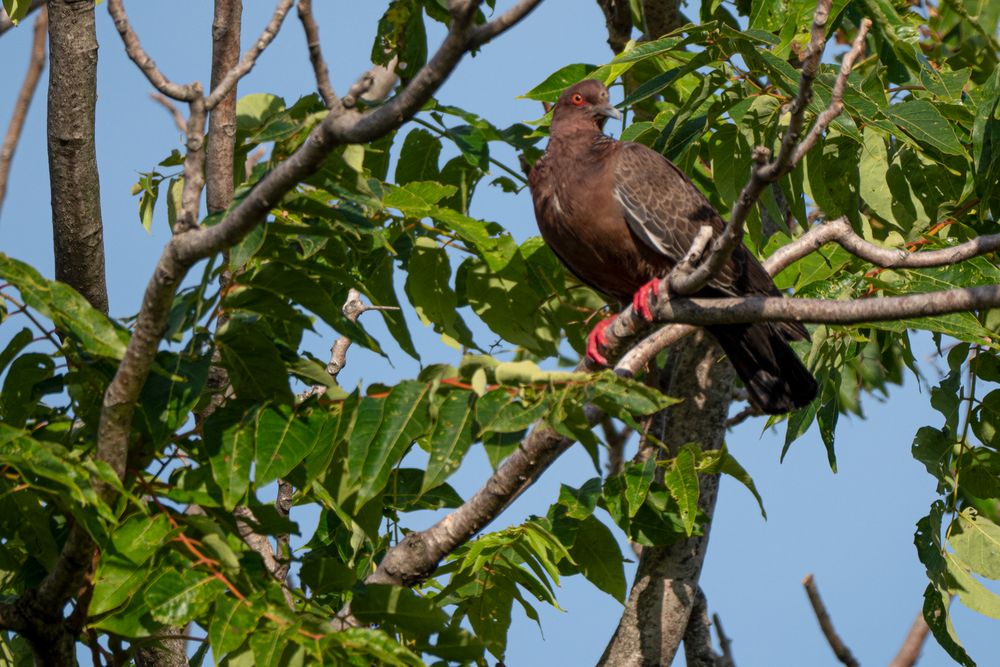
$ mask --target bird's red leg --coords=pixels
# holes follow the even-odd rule
[[[639,288],[633,298],[633,309],[648,321],[653,321],[653,316],[650,301],[651,295],[654,299],[658,296],[660,287],[660,279],[654,278]]]
[[[600,348],[607,345],[607,340],[604,331],[616,318],[616,316],[611,316],[598,323],[591,331],[588,335],[586,353],[591,360],[601,365],[607,365],[607,359],[600,353]]]

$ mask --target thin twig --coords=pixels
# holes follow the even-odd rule
[[[162,105],[171,116],[176,126],[181,133],[186,135],[187,129],[187,122],[183,115],[171,99],[160,93],[150,93],[150,98]]]
[[[47,10],[43,9],[35,21],[33,38],[28,68],[16,100],[10,122],[2,144],[0,144],[0,211],[5,198],[13,157],[20,139],[26,117],[33,98],[45,64],[46,54],[45,42],[47,33],[48,17]]]
[[[338,100],[330,81],[328,68],[322,53],[321,44],[318,25],[312,12],[312,0],[298,0],[297,11],[305,33],[310,60],[312,64],[317,84],[317,89],[327,108],[332,109],[338,104]]]
[[[732,209],[729,222],[716,240],[707,258],[693,271],[684,275],[676,270],[671,272],[666,287],[674,293],[684,295],[698,292],[728,262],[733,251],[742,240],[745,220],[766,187],[790,171],[808,150],[796,151],[795,147],[799,140],[804,122],[805,112],[812,95],[812,85],[818,72],[819,62],[825,42],[825,26],[832,0],[818,0],[813,23],[812,36],[803,67],[798,92],[791,108],[789,125],[783,137],[777,157],[772,161],[768,160],[769,150],[758,146],[754,151],[754,165],[749,182],[743,188]],[[860,27],[858,36],[851,50],[844,58],[844,64],[838,76],[831,102],[820,118],[827,124],[841,112],[843,90],[854,61],[863,50],[864,40],[871,23],[865,19]]]
[[[206,108],[210,111],[231,91],[239,80],[251,71],[260,55],[269,45],[277,34],[294,0],[279,0],[271,18],[252,48],[245,53],[239,64],[228,72],[219,84],[214,87],[205,102]]]
[[[796,147],[790,163],[794,166],[811,150],[833,120],[841,113],[843,106],[842,100],[847,81],[857,58],[863,54],[865,38],[872,24],[870,19],[864,18],[850,49],[843,57],[840,71],[833,88],[831,102],[825,110],[820,113],[809,132],[800,144]]]
[[[354,108],[359,100],[363,100],[367,102],[376,102],[388,95],[397,82],[398,77],[395,70],[398,63],[398,58],[394,57],[384,65],[375,65],[359,77],[349,89],[342,101],[344,108]]]
[[[719,662],[719,667],[735,667],[735,662],[732,653],[731,645],[732,641],[725,633],[720,619],[717,613],[711,616],[719,639],[719,643],[722,651],[722,656]]]
[[[929,632],[929,628],[922,613],[918,613],[905,638],[903,643],[898,652],[887,667],[913,667],[919,658],[924,644]]]
[[[835,655],[846,667],[859,667],[859,664],[849,649],[844,643],[834,628],[826,608],[820,596],[812,574],[808,574],[802,582],[822,631]]]
[[[129,22],[122,0],[108,0],[108,10],[123,41],[128,56],[140,69],[152,85],[161,93],[177,101],[191,102],[202,94],[192,84],[184,85],[173,83],[160,71],[153,60],[142,46],[137,35]]]

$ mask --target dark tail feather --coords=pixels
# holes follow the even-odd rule
[[[817,383],[786,341],[805,337],[803,327],[778,324],[759,323],[747,325],[732,325],[708,328],[722,347],[748,391],[751,403],[767,414],[783,414],[806,405],[813,400],[817,392]]]

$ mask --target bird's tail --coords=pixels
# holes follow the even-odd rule
[[[778,323],[757,323],[709,327],[709,332],[717,339],[748,391],[751,403],[767,414],[783,414],[806,405],[813,400],[817,392],[816,381],[786,341],[805,338],[809,336],[800,325],[790,325]]]

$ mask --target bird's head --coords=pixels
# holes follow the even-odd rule
[[[621,112],[610,104],[608,90],[604,84],[596,80],[589,79],[580,82],[565,90],[559,98],[553,110],[553,118],[552,125],[554,129],[561,126],[584,127],[596,126],[598,129],[602,129],[608,118],[621,119]]]

